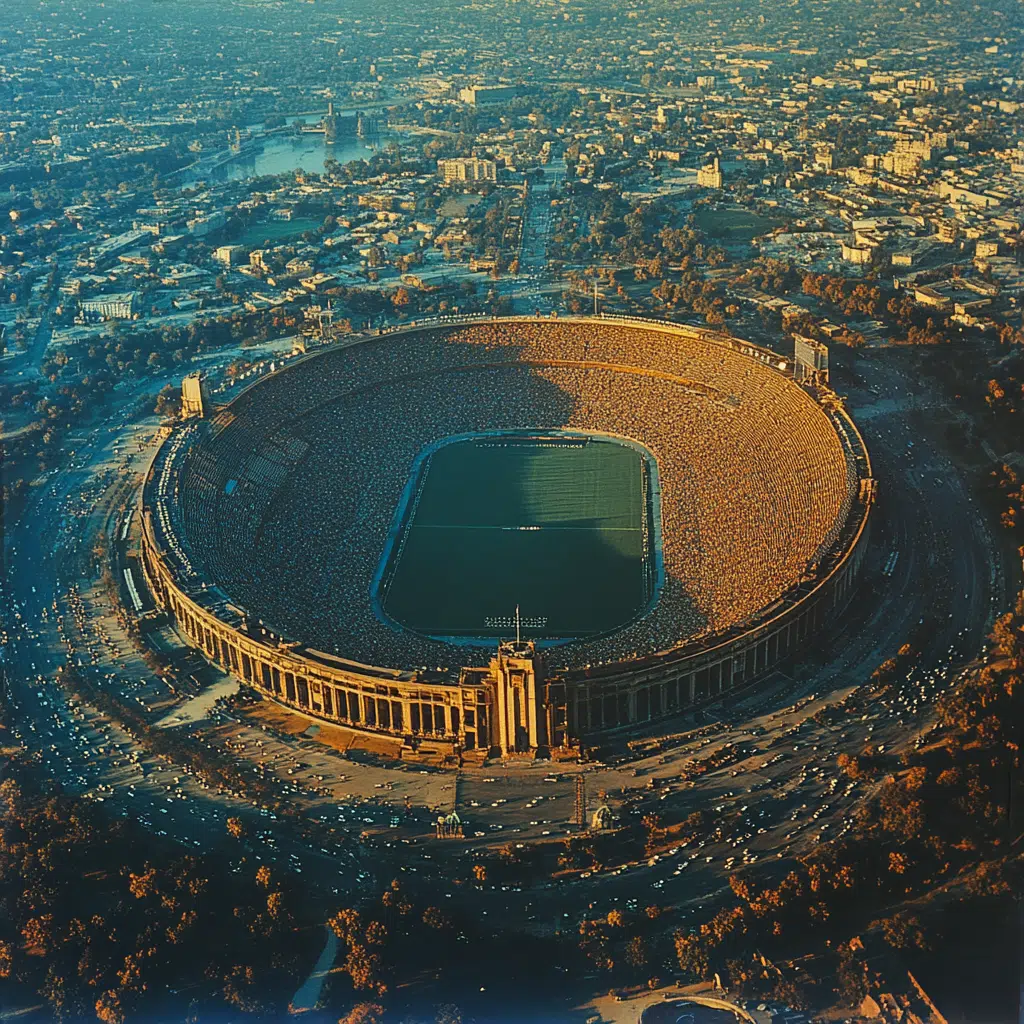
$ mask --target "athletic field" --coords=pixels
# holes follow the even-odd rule
[[[653,461],[634,448],[611,439],[514,434],[477,436],[443,445],[419,462],[400,530],[391,547],[377,593],[386,616],[402,626],[432,636],[491,639],[513,636],[516,607],[520,608],[524,639],[585,637],[617,628],[644,610],[652,594],[654,576],[648,495]]]

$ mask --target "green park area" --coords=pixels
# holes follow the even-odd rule
[[[697,228],[712,242],[739,243],[746,242],[775,228],[782,222],[781,218],[761,214],[745,208],[733,206],[701,206],[693,212]]]
[[[263,221],[249,224],[232,243],[258,248],[265,243],[280,244],[319,227],[322,222],[316,218],[297,218],[290,220]]]

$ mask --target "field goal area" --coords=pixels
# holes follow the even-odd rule
[[[490,643],[513,632],[517,606],[520,610],[524,639],[567,640],[597,635],[619,628],[647,610],[657,589],[657,509],[651,499],[657,471],[651,455],[633,443],[602,435],[505,432],[463,436],[434,445],[417,460],[394,522],[375,585],[378,610],[387,621],[418,633],[456,641]]]

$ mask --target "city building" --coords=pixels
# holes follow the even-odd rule
[[[703,165],[697,172],[697,184],[701,187],[716,189],[721,189],[723,186],[723,175],[721,170],[719,158],[716,156],[709,162]]]
[[[181,408],[181,414],[183,418],[205,418],[210,409],[210,404],[204,379],[200,372],[194,372],[185,376],[182,381]]]
[[[827,385],[829,381],[829,354],[827,344],[799,334],[794,334],[794,379],[803,384],[818,384]]]
[[[487,107],[501,104],[515,98],[518,94],[517,86],[507,85],[474,85],[460,89],[459,98],[462,102],[475,107]]]
[[[80,300],[80,311],[84,318],[89,319],[109,320],[114,319],[131,319],[138,310],[139,297],[136,291],[121,293],[114,293],[95,296]]]
[[[200,216],[187,220],[188,232],[197,237],[203,237],[225,226],[227,217],[223,211],[216,211],[210,214]]]
[[[470,181],[495,181],[497,168],[494,161],[474,157],[470,158],[443,159],[438,161],[437,173],[446,183]]]
[[[862,243],[856,240],[852,241],[842,240],[841,245],[841,256],[844,261],[858,265],[865,265],[871,262],[873,253],[877,245]]]
[[[218,247],[214,250],[213,257],[216,261],[221,263],[228,267],[236,266],[245,263],[249,255],[249,251],[247,246],[237,245],[226,245]]]

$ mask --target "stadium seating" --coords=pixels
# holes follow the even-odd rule
[[[570,320],[485,322],[395,333],[294,363],[241,394],[180,456],[182,543],[200,573],[216,581],[235,603],[282,635],[362,662],[403,667],[483,663],[491,651],[469,652],[391,629],[373,614],[372,582],[411,463],[426,444],[451,435],[488,429],[567,428],[613,433],[640,441],[656,455],[659,468],[665,589],[653,612],[613,635],[563,648],[566,665],[592,664],[664,649],[748,623],[807,576],[839,536],[858,480],[848,447],[825,411],[786,375],[713,340],[620,323]]]

